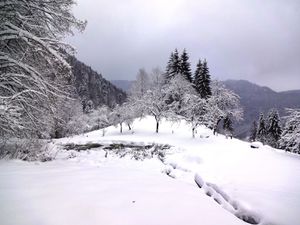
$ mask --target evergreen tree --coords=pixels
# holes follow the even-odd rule
[[[268,114],[267,133],[267,142],[270,146],[274,147],[278,147],[278,141],[280,138],[282,131],[282,129],[280,123],[280,117],[278,111],[275,109],[271,109]]]
[[[192,75],[190,65],[188,53],[187,54],[186,50],[185,48],[181,56],[180,61],[180,72],[183,77],[187,80],[192,83]]]
[[[209,98],[212,94],[211,88],[210,85],[211,81],[209,71],[209,69],[207,65],[207,61],[205,59],[203,63],[199,59],[195,73],[195,77],[194,81],[195,87],[198,93],[200,94],[201,98],[205,98],[205,99]]]
[[[255,121],[253,121],[252,128],[251,128],[249,140],[252,141],[256,141],[257,135],[257,122]]]
[[[171,55],[167,65],[165,77],[166,82],[170,81],[173,77],[181,72],[181,65],[178,51],[176,48],[175,51],[171,53]]]
[[[174,53],[172,52],[170,56],[169,60],[167,64],[165,76],[165,80],[169,80],[173,73],[174,73],[173,69],[174,59]]]
[[[224,118],[223,124],[223,128],[225,132],[227,138],[228,134],[229,135],[232,137],[233,130],[232,121],[229,115],[225,115],[227,116]]]
[[[263,113],[261,113],[259,118],[259,122],[257,130],[257,140],[263,143],[264,144],[266,140],[266,131],[267,133],[266,128],[265,121]]]
[[[197,92],[200,94],[201,90],[201,86],[202,82],[201,75],[203,67],[201,60],[200,58],[197,64],[194,76],[194,86]]]

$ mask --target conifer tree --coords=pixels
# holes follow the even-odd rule
[[[249,140],[252,141],[256,141],[257,135],[257,122],[255,121],[253,121],[252,127],[250,131],[250,135]]]
[[[275,109],[271,109],[268,114],[267,129],[267,142],[270,146],[274,147],[278,147],[278,141],[280,138],[282,131],[282,129],[280,123],[280,117],[278,111]]]
[[[201,60],[200,58],[196,66],[196,69],[194,77],[194,86],[196,90],[200,95],[201,92],[201,86],[202,82],[201,75],[203,67]]]
[[[227,135],[230,135],[232,137],[233,130],[232,121],[229,115],[225,115],[227,116],[224,118],[223,124],[223,128],[225,132],[227,138]]]
[[[170,56],[169,60],[167,64],[165,78],[167,80],[169,80],[171,76],[174,72],[173,70],[174,58],[174,53],[172,52]]]
[[[165,79],[166,82],[170,81],[173,77],[181,72],[181,68],[179,54],[177,49],[175,49],[175,51],[171,53],[170,59],[169,59],[166,70]]]
[[[259,118],[259,122],[257,130],[257,140],[263,143],[264,144],[266,140],[266,131],[267,133],[266,128],[265,121],[263,113],[261,113]]]
[[[209,69],[207,65],[207,61],[205,59],[203,63],[199,59],[195,73],[195,77],[194,81],[195,87],[198,93],[200,94],[201,98],[205,98],[205,99],[209,98],[212,94],[211,88],[210,85],[211,81],[209,71]]]
[[[192,83],[192,75],[190,65],[188,53],[187,54],[186,50],[185,48],[180,58],[180,74],[187,80]]]

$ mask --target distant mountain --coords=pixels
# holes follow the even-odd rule
[[[85,102],[92,101],[95,108],[102,105],[106,105],[112,108],[116,104],[120,104],[124,102],[127,96],[125,92],[118,88],[110,82],[103,78],[101,74],[99,74],[90,67],[76,59],[75,57],[71,56],[68,61],[72,67],[72,71],[74,75],[75,79],[75,86],[78,94],[82,101]]]
[[[128,92],[130,89],[133,82],[134,81],[126,80],[111,80],[109,81],[117,87],[128,93]]]
[[[258,117],[261,111],[266,115],[268,111],[272,108],[277,108],[281,116],[285,116],[285,108],[300,108],[300,90],[287,91],[281,92],[277,92],[267,87],[260,86],[245,80],[228,80],[223,82],[225,86],[233,91],[240,96],[240,100],[241,104],[244,109],[244,120],[236,125],[236,135],[241,138],[245,138],[249,135],[249,131],[254,120],[258,120]]]

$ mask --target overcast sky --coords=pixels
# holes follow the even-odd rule
[[[77,0],[78,5],[74,9],[75,14],[78,18],[87,20],[88,24],[84,32],[68,39],[77,49],[77,57],[100,73],[107,79],[121,79],[130,80],[134,79],[139,68],[145,68],[149,70],[154,67],[159,66],[164,70],[170,54],[176,47],[181,52],[183,48],[187,48],[194,71],[196,61],[200,58],[207,58],[212,77],[222,80],[229,79],[246,79],[261,85],[265,85],[277,90],[300,89],[300,0],[163,0]]]

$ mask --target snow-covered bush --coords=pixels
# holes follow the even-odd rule
[[[19,159],[27,161],[49,161],[53,159],[53,155],[49,151],[47,143],[43,140],[35,139],[22,139],[12,138],[7,140],[1,139],[0,142],[0,160],[1,158],[12,159]]]

